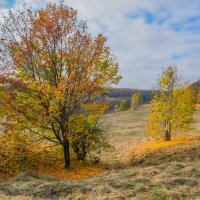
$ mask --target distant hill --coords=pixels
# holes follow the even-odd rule
[[[153,90],[142,90],[138,89],[122,88],[110,88],[109,87],[108,92],[105,96],[105,100],[111,102],[111,107],[107,110],[110,111],[114,110],[116,105],[119,105],[121,101],[126,99],[127,100],[130,102],[131,100],[131,98],[134,93],[138,93],[138,92],[142,94],[143,95],[144,103],[149,103],[151,101],[152,97]],[[195,93],[196,96],[197,94],[200,89],[200,78],[199,80],[191,84],[194,89]]]
[[[130,102],[129,103],[131,102],[131,98],[134,93],[138,93],[138,92],[142,94],[143,95],[144,103],[149,103],[152,98],[152,90],[141,90],[137,89],[123,88],[110,88],[109,87],[108,92],[105,96],[105,100],[110,102],[111,104],[108,110],[109,111],[111,111],[115,109],[115,106],[120,104],[122,100],[126,100]]]
[[[111,98],[127,99],[131,98],[134,93],[138,93],[138,92],[142,94],[143,96],[144,102],[148,103],[151,99],[152,95],[152,90],[140,90],[136,89],[122,88],[110,88],[108,93],[107,96]]]

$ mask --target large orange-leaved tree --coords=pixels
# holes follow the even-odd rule
[[[61,1],[60,5],[48,3],[44,9],[33,11],[25,7],[23,10],[10,11],[8,15],[4,17],[1,24],[0,45],[0,109],[4,131],[13,128],[25,134],[33,134],[34,138],[47,140],[63,147],[65,166],[66,170],[70,168],[70,143],[72,135],[70,132],[69,126],[75,115],[88,112],[92,109],[101,112],[106,106],[100,103],[96,107],[96,97],[105,92],[106,88],[118,83],[121,78],[118,73],[118,65],[115,58],[110,52],[109,48],[105,46],[106,44],[106,38],[101,34],[95,37],[88,33],[86,22],[77,19],[77,11],[66,6]]]

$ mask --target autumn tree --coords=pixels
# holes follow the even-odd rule
[[[74,117],[79,114],[89,112],[87,105],[90,105],[90,110],[97,108],[91,105],[96,104],[103,108],[107,108],[101,102],[95,102],[95,96],[105,92],[106,88],[118,83],[121,77],[118,74],[118,65],[114,57],[106,46],[106,38],[100,34],[94,37],[88,32],[86,22],[78,20],[77,15],[77,11],[66,6],[62,2],[58,5],[50,3],[46,5],[46,8],[34,12],[30,9],[26,9],[15,11],[10,11],[8,16],[5,16],[1,25],[0,62],[0,80],[1,102],[0,106],[1,116],[5,118],[7,127],[12,124],[12,129],[20,131],[26,134],[33,134],[35,138],[48,141],[62,146],[63,150],[66,170],[70,168],[70,143],[73,135],[70,131],[70,125]],[[1,125],[5,126],[5,122]]]
[[[136,93],[134,94],[133,95],[131,101],[131,106],[135,111],[138,107],[138,106],[142,104],[143,102],[143,97],[141,93]]]
[[[195,102],[194,93],[192,87],[189,87],[189,84],[181,84],[181,79],[178,74],[176,67],[168,67],[161,75],[158,81],[158,88],[154,97],[151,102],[150,107],[151,111],[150,112],[149,121],[147,126],[149,135],[155,137],[159,138],[163,138],[166,140],[171,140],[171,136],[176,133],[185,131],[189,129],[190,125],[193,120],[194,108],[194,100]]]

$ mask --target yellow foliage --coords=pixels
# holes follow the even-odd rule
[[[79,162],[73,159],[72,162],[72,166],[70,171],[67,171],[64,167],[62,150],[59,146],[51,148],[47,142],[31,143],[30,138],[20,136],[15,134],[15,138],[10,138],[10,140],[6,140],[5,137],[0,139],[0,180],[6,180],[11,178],[17,175],[22,172],[26,171],[30,171],[44,175],[55,177],[61,179],[83,179],[103,172],[105,170],[97,166],[93,166],[88,164]]]
[[[9,122],[12,122],[12,130],[24,132],[29,132],[35,135],[34,139],[44,139],[63,146],[63,153],[66,155],[64,161],[65,161],[66,169],[70,168],[70,157],[69,142],[72,142],[72,134],[69,129],[69,123],[73,117],[80,113],[96,115],[102,115],[108,106],[101,101],[101,98],[97,104],[97,97],[102,96],[107,88],[118,83],[121,78],[118,71],[119,67],[115,57],[112,54],[106,44],[106,38],[102,34],[92,37],[87,30],[86,22],[79,21],[76,10],[65,6],[61,0],[58,5],[49,3],[46,7],[35,12],[25,8],[23,12],[9,12],[2,25],[5,28],[1,35],[6,50],[5,55],[8,51],[8,60],[12,61],[13,66],[4,61],[3,65],[5,65],[1,71],[0,78],[1,89],[0,96],[1,101],[0,108],[0,117],[7,118]],[[17,32],[18,38],[14,36],[13,32]],[[0,123],[4,129],[4,124]],[[22,27],[27,26],[26,30]]]
[[[200,141],[200,137],[198,136],[190,136],[182,137],[178,136],[180,137],[174,137],[171,141],[151,140],[143,143],[139,145],[134,149],[133,153],[133,157],[135,158],[139,158],[149,153],[152,153],[160,150],[163,149],[170,147],[176,146],[189,143],[191,142]]]
[[[193,117],[195,109],[194,104],[195,100],[193,88],[189,87],[188,83],[183,84],[179,83],[180,79],[177,73],[177,68],[170,67],[165,71],[163,72],[158,80],[159,84],[158,90],[150,104],[150,108],[149,119],[147,125],[147,132],[149,136],[156,138],[165,138],[165,140],[170,140],[172,134],[183,133],[191,129],[191,124],[193,121]]]

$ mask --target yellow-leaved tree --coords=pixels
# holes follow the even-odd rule
[[[166,140],[171,140],[171,136],[177,133],[181,133],[190,129],[190,125],[193,120],[194,109],[195,111],[194,104],[195,100],[194,93],[192,87],[187,83],[182,84],[180,76],[178,74],[177,67],[168,67],[161,75],[158,81],[158,88],[155,93],[154,97],[150,104],[150,111],[149,120],[147,126],[148,135],[157,138],[163,138]]]
[[[131,106],[135,111],[138,107],[138,106],[142,104],[143,102],[143,97],[141,93],[135,93],[132,97],[131,102]]]

